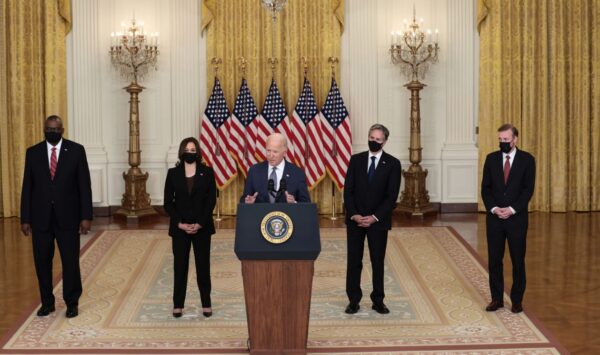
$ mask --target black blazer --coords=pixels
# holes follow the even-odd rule
[[[534,191],[536,169],[534,156],[522,150],[517,150],[516,152],[507,183],[504,182],[503,163],[503,155],[501,151],[493,152],[487,155],[483,169],[483,174],[481,186],[481,195],[487,212],[490,212],[493,207],[511,207],[515,210],[516,214],[527,218],[528,209],[528,205]]]
[[[240,199],[240,203],[245,203],[245,196],[252,195],[257,191],[258,193],[255,203],[269,203],[268,186],[268,161],[263,161],[252,166],[249,170],[242,197]],[[288,194],[293,194],[297,202],[311,202],[306,183],[306,176],[303,170],[286,160],[285,163],[282,178],[286,180],[286,186]],[[285,194],[280,194],[275,202],[280,203],[286,203]]]
[[[387,230],[391,229],[392,212],[396,206],[401,180],[401,164],[398,159],[384,152],[382,154],[376,168],[373,180],[370,184],[367,175],[369,160],[369,152],[368,151],[352,155],[350,160],[346,176],[344,190],[344,203],[346,211],[346,224],[357,224],[349,218],[357,214],[364,216],[374,215],[379,221],[370,226],[376,230]]]
[[[63,139],[57,163],[57,168],[54,179],[50,179],[49,161],[46,140],[27,149],[21,197],[21,223],[29,223],[34,230],[45,231],[50,228],[51,212],[54,207],[58,228],[65,230],[78,230],[80,222],[84,220],[92,220],[93,216],[92,207],[92,198],[90,174],[84,147],[76,142]]]
[[[213,169],[201,164],[196,164],[196,172],[191,195],[188,191],[185,174],[184,163],[169,169],[167,175],[164,191],[164,207],[170,218],[169,236],[188,235],[178,228],[178,223],[199,223],[202,227],[198,233],[205,233],[214,234],[215,230],[213,218],[213,211],[216,204],[216,184]]]

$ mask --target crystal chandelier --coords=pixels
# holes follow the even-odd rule
[[[158,47],[158,40],[159,36],[158,32],[148,35],[144,34],[143,22],[136,23],[135,17],[127,29],[124,21],[121,25],[122,27],[122,32],[115,32],[111,33],[111,38],[110,55],[112,64],[122,77],[135,83],[142,79],[148,72],[149,68],[157,69],[157,59],[159,54]]]
[[[280,12],[285,6],[287,2],[287,0],[261,0],[262,6],[270,12],[273,18],[275,18],[278,12]]]
[[[420,28],[424,22],[421,17],[418,23],[413,9],[413,20],[410,26],[405,18],[403,31],[392,31],[391,36],[391,45],[390,50],[392,63],[396,64],[400,64],[400,70],[403,75],[413,81],[417,81],[424,78],[431,64],[437,63],[439,50],[438,41],[438,37],[439,33],[437,29],[433,32],[428,28],[425,32]]]

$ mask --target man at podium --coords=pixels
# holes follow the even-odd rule
[[[311,202],[306,183],[306,177],[304,172],[298,167],[284,159],[287,151],[287,140],[285,136],[280,133],[273,133],[266,139],[266,154],[267,160],[254,165],[249,169],[243,195],[240,200],[240,203],[252,204],[253,203],[286,203]]]

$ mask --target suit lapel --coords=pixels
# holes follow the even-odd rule
[[[48,154],[47,144],[45,140],[40,146],[40,150],[39,151],[41,163],[45,167],[44,170],[49,180],[51,179],[50,174],[50,162]]]
[[[515,153],[514,161],[512,163],[508,178],[506,185],[507,186],[510,184],[513,179],[513,177],[516,173],[518,171],[514,169],[519,169],[521,165],[521,159],[519,150],[517,149]]]
[[[63,141],[61,145],[60,151],[57,157],[57,166],[54,178],[55,181],[59,175],[61,170],[61,166],[65,165],[64,164],[64,160],[68,158],[69,150],[69,145],[67,140],[63,139]]]
[[[191,195],[192,195],[196,192],[200,185],[200,182],[204,174],[201,170],[201,166],[198,164],[197,163],[196,170]]]
[[[265,192],[265,195],[263,195],[263,200],[264,198],[267,203],[269,201],[268,194],[268,162],[266,161],[260,164],[258,174],[260,178],[258,180],[258,187],[259,195],[261,191]]]
[[[388,165],[387,158],[387,154],[383,151],[382,154],[378,163],[375,170],[375,174],[372,181],[376,181],[379,176],[384,173],[384,172],[387,168],[387,163]]]

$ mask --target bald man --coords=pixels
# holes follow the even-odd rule
[[[284,159],[287,151],[287,141],[286,137],[279,133],[273,133],[267,138],[266,145],[266,154],[267,160],[254,165],[249,169],[243,195],[240,200],[240,203],[286,203],[311,202],[306,183],[306,177],[304,171]]]

